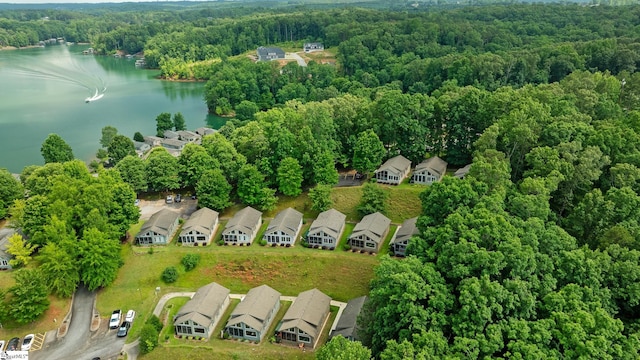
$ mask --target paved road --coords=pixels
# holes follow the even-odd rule
[[[74,296],[71,315],[71,320],[67,332],[65,336],[54,341],[44,345],[43,349],[30,353],[30,360],[57,360],[80,359],[90,359],[94,357],[99,357],[102,359],[116,359],[124,344],[126,338],[117,338],[115,334],[117,330],[109,330],[107,322],[103,321],[104,324],[95,332],[91,333],[90,328],[93,312],[93,306],[96,296],[95,292],[90,292],[84,287],[79,287]]]
[[[299,66],[304,67],[308,66],[307,65],[305,61],[299,54],[295,53],[288,53],[285,58],[291,58],[296,60]]]

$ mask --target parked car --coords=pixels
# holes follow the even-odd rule
[[[123,337],[127,336],[130,327],[130,323],[126,321],[122,323],[117,333],[117,337]]]
[[[177,194],[175,200],[175,201],[179,203],[180,201],[181,203],[181,194]]]
[[[10,340],[9,341],[6,348],[6,351],[17,351],[20,343],[20,339],[17,337],[15,337]]]
[[[122,311],[118,309],[113,311],[110,319],[109,326],[110,329],[117,329],[120,323]]]
[[[135,199],[134,205],[135,204],[137,207],[140,203],[140,199]]]
[[[6,342],[4,340],[0,340],[0,351],[4,351],[4,349]]]
[[[135,317],[136,313],[134,310],[128,310],[125,317],[125,321],[131,323],[132,323]]]
[[[35,336],[34,334],[29,334],[25,336],[22,342],[21,350],[24,351],[29,351],[33,343]]]
[[[169,204],[173,203],[173,199],[172,195],[167,195],[166,199],[166,203]]]

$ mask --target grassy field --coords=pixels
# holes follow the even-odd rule
[[[403,184],[399,186],[379,185],[385,189],[388,194],[386,215],[391,219],[393,223],[401,224],[405,220],[420,215],[422,209],[419,195],[425,188],[424,186]],[[357,209],[362,193],[362,187],[358,186],[354,187],[342,187],[332,189],[332,198],[335,209],[343,213],[347,216],[347,221],[359,221],[362,217],[358,214]]]

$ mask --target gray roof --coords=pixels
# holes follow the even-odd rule
[[[379,212],[377,212],[372,214],[366,215],[355,227],[353,231],[350,236],[350,239],[364,234],[370,239],[379,244],[385,239],[382,238],[389,227],[391,220]]]
[[[195,132],[200,135],[202,136],[210,134],[217,132],[217,130],[205,127],[199,127],[201,128],[197,128]]]
[[[201,136],[194,132],[185,130],[180,130],[182,131],[177,131],[177,133],[182,140],[192,138],[196,139],[199,138]]]
[[[151,146],[145,142],[143,142],[133,141],[135,149],[138,150],[142,150],[144,148],[148,148]]]
[[[265,58],[270,55],[275,55],[279,58],[283,58],[285,57],[285,53],[281,48],[275,47],[258,47],[257,52],[258,56],[261,58]]]
[[[357,339],[357,319],[367,299],[366,296],[356,298],[352,299],[347,303],[335,328],[331,333],[331,337],[341,335],[346,338],[353,337],[351,338]]]
[[[401,226],[398,230],[395,237],[392,241],[392,243],[403,243],[407,241],[412,237],[419,234],[420,232],[416,225],[418,217],[416,217],[409,219],[405,220]]]
[[[455,177],[461,178],[465,176],[469,171],[472,164],[468,164],[462,168],[458,169],[454,174]]]
[[[218,217],[219,213],[215,211],[205,207],[200,209],[193,213],[185,223],[182,228],[181,234],[185,234],[190,232],[194,230],[202,234],[213,235],[212,233],[214,229],[217,222]]]
[[[310,234],[316,233],[322,231],[336,238],[340,235],[347,216],[334,209],[330,209],[326,211],[321,213],[320,213],[315,221],[311,225],[309,231]]]
[[[203,326],[209,326],[218,310],[229,296],[230,290],[214,282],[198,289],[192,298],[182,306],[174,318],[174,323],[179,324],[191,320],[196,323]]]
[[[153,143],[158,142],[158,143],[162,141],[164,139],[159,137],[150,135],[148,136],[143,136],[144,142],[148,144],[153,145]]]
[[[179,134],[176,132],[169,130],[165,130],[163,133],[164,138],[171,139],[177,139],[179,138]]]
[[[411,161],[400,155],[394,157],[389,159],[376,170],[376,172],[385,170],[389,170],[396,173],[404,172],[408,168],[411,166]]]
[[[441,178],[446,172],[447,166],[447,162],[443,160],[437,156],[435,156],[421,162],[421,163],[416,166],[415,172],[419,172],[424,170],[428,170],[432,175],[437,175]]]
[[[252,328],[261,332],[268,329],[263,329],[264,321],[268,318],[269,314],[277,305],[280,300],[280,293],[267,285],[261,285],[261,286],[251,289],[233,311],[227,324],[227,326],[235,325],[240,323],[244,323]]]
[[[224,229],[223,234],[233,230],[238,230],[243,233],[251,233],[260,225],[259,221],[263,213],[251,207],[246,207],[239,211],[229,220]]]
[[[172,139],[166,138],[168,139],[162,139],[161,144],[164,146],[168,146],[177,148],[184,147],[188,142],[176,139]]]
[[[329,311],[331,298],[317,289],[313,289],[300,293],[286,313],[283,318],[279,329],[286,330],[284,329],[299,328],[316,339],[319,335],[325,318]]]
[[[179,216],[179,214],[168,209],[162,209],[151,216],[148,221],[143,224],[140,230],[139,234],[143,234],[152,231],[158,234],[167,236],[171,235],[169,232],[170,229],[177,220]]]
[[[291,208],[287,208],[276,215],[276,216],[270,223],[265,233],[270,233],[276,231],[281,231],[290,236],[294,236],[298,230],[302,220],[303,214],[296,210]]]

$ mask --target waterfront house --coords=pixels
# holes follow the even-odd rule
[[[219,224],[218,219],[219,213],[208,208],[204,207],[194,212],[184,224],[180,233],[179,240],[183,245],[198,246],[204,246],[209,245],[214,236]]]
[[[390,248],[395,256],[405,256],[406,249],[408,244],[410,240],[413,236],[419,235],[419,230],[416,225],[418,217],[416,217],[409,219],[405,220],[397,231],[394,237],[390,243]]]
[[[389,159],[375,171],[375,177],[379,183],[390,184],[396,185],[400,184],[409,173],[411,166],[411,161],[400,155],[394,157]]]
[[[163,140],[164,139],[156,136],[144,136],[143,138],[145,143],[146,143],[151,147],[161,146]]]
[[[447,162],[446,162],[437,156],[434,156],[430,158],[423,161],[417,165],[413,173],[412,178],[412,182],[416,184],[425,184],[429,185],[440,180],[445,175],[447,167]]]
[[[342,336],[351,341],[360,341],[359,334],[358,334],[361,329],[358,327],[357,322],[358,317],[362,310],[364,305],[367,300],[367,296],[362,296],[350,300],[345,307],[335,328],[330,335],[331,339],[336,336]]]
[[[454,177],[456,177],[460,179],[464,179],[468,173],[471,167],[471,164],[469,164],[459,169],[454,173]]]
[[[322,43],[316,42],[312,42],[310,43],[304,43],[303,49],[305,53],[308,53],[316,51],[322,51],[324,50],[324,46]]]
[[[283,343],[291,345],[314,348],[317,344],[325,324],[330,312],[330,306],[331,298],[317,289],[313,289],[299,294],[284,316],[276,331],[277,338]]]
[[[186,141],[184,142],[197,143],[201,138],[201,136],[194,132],[190,131],[183,130],[181,131],[177,131],[178,137],[179,135],[179,140]]]
[[[321,213],[320,213],[315,221],[311,225],[307,235],[307,242],[309,246],[326,248],[330,249],[334,249],[337,245],[344,230],[346,217],[345,215],[334,209],[330,209]]]
[[[136,244],[141,245],[165,245],[169,243],[178,227],[179,219],[179,214],[168,209],[162,209],[151,216],[142,226],[139,232],[135,237]]]
[[[296,241],[303,222],[303,214],[296,210],[291,208],[287,208],[276,215],[276,216],[269,224],[262,238],[270,245],[276,245],[289,246],[294,245],[295,241]]]
[[[258,61],[269,61],[281,59],[285,59],[285,52],[281,48],[273,47],[259,47],[257,50]]]
[[[209,338],[218,322],[230,303],[230,290],[214,282],[198,289],[191,299],[181,307],[173,318],[175,333],[178,336],[182,336],[204,338]]]
[[[259,342],[263,339],[280,307],[280,293],[267,285],[261,285],[261,286],[251,289],[233,311],[230,316],[225,328],[225,332],[231,337],[239,339],[245,339],[250,341]]]
[[[222,238],[226,244],[239,245],[251,245],[262,223],[262,213],[259,211],[250,207],[245,207],[245,208],[237,212],[227,223],[222,233]]]
[[[348,242],[353,250],[365,251],[374,253],[378,251],[388,232],[391,220],[379,212],[378,212],[364,216],[362,220],[357,224],[349,237]]]

